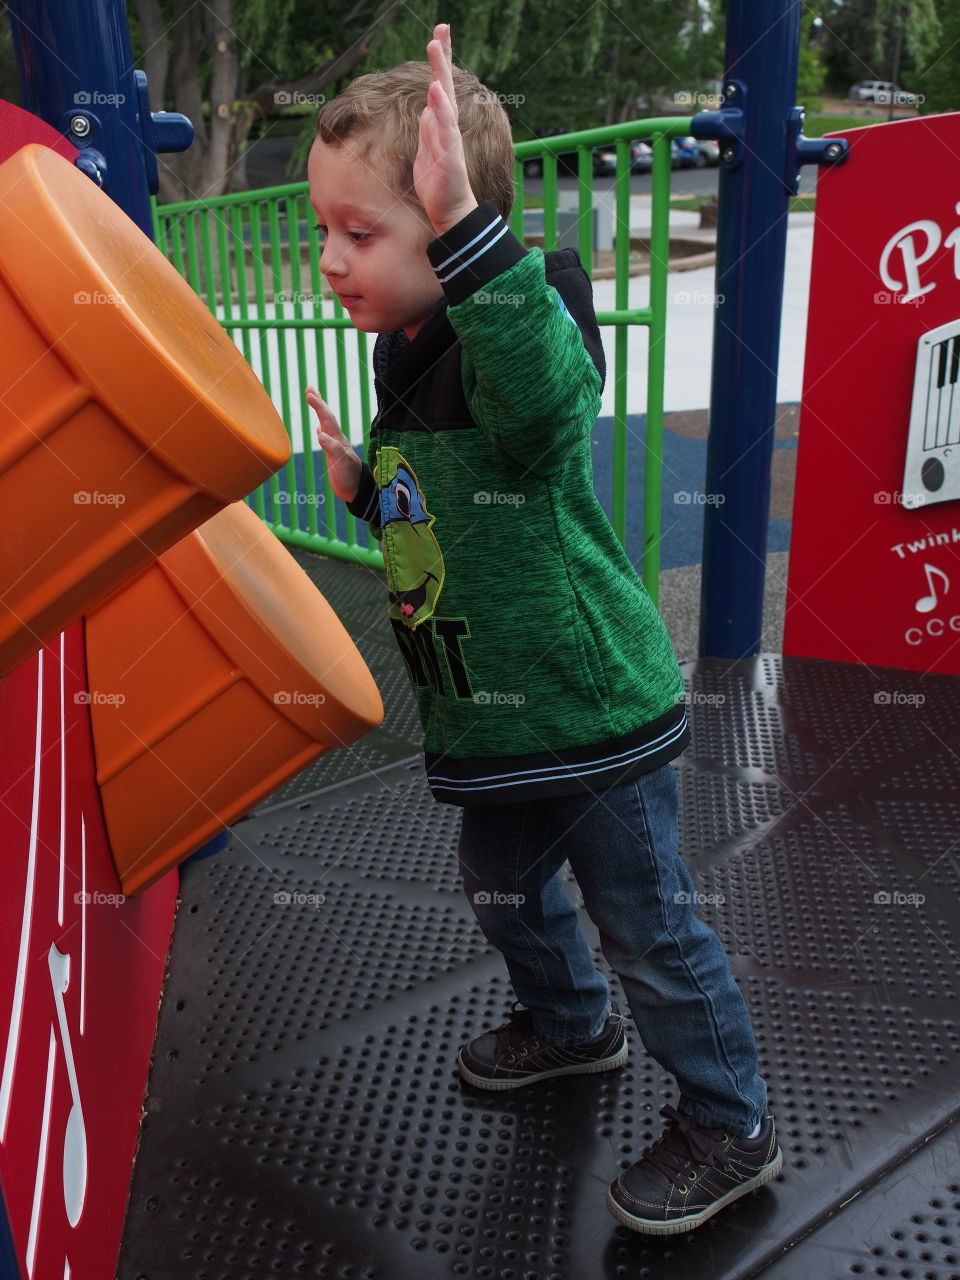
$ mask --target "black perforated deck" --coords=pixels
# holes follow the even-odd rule
[[[365,776],[395,762],[420,755],[422,739],[416,706],[387,617],[387,600],[384,574],[294,549],[290,553],[320,588],[329,604],[344,624],[376,680],[383,700],[385,713],[383,726],[348,749],[327,752],[260,803],[255,812],[263,813],[294,798],[324,790],[357,776]]]
[[[659,1107],[675,1100],[675,1087],[632,1035],[630,1062],[620,1073],[545,1083],[507,1095],[485,1094],[460,1084],[455,1054],[464,1038],[500,1021],[512,998],[500,959],[487,948],[458,889],[455,851],[459,813],[430,799],[418,763],[402,763],[246,820],[223,855],[187,866],[120,1266],[120,1280],[260,1280],[265,1276],[401,1280],[464,1276],[508,1280],[706,1280],[763,1275],[775,1280],[877,1277],[936,1280],[960,1278],[960,1058],[958,846],[960,835],[960,680],[768,657],[736,664],[703,661],[687,670],[693,744],[681,761],[683,848],[701,896],[700,911],[722,937],[752,1012],[785,1158],[783,1175],[686,1236],[651,1241],[620,1228],[603,1207],[606,1184],[660,1131]]]

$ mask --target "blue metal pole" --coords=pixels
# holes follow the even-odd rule
[[[730,0],[727,6],[725,106],[741,110],[743,140],[722,142],[717,243],[717,298],[706,478],[701,606],[700,654],[734,659],[758,653],[760,647],[786,237],[792,162],[791,142],[800,28],[800,0]]]
[[[2,1187],[0,1187],[0,1280],[21,1280],[21,1272],[7,1212],[5,1202],[5,1198]]]
[[[11,0],[9,10],[25,109],[42,118],[74,142],[78,149],[77,162],[152,239],[149,192],[156,189],[156,150],[185,150],[194,135],[187,118],[173,113],[150,113],[145,76],[133,69],[126,10],[123,0],[84,0],[83,4],[42,0]]]

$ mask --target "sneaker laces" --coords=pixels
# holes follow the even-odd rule
[[[719,1166],[731,1163],[731,1158],[725,1149],[720,1136],[724,1131],[717,1129],[708,1129],[698,1124],[689,1116],[668,1105],[662,1108],[660,1114],[666,1117],[670,1126],[645,1153],[644,1159],[678,1187],[685,1181],[684,1175],[692,1163]]]
[[[515,1003],[508,1017],[508,1021],[496,1029],[496,1051],[499,1059],[510,1053],[516,1053],[523,1040],[534,1038],[536,1033],[533,1025],[532,1014],[530,1010]]]

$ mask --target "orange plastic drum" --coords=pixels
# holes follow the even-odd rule
[[[245,503],[227,508],[162,556],[147,570],[94,611],[86,620],[88,680],[98,782],[114,861],[125,894],[144,888],[328,748],[349,745],[382,721],[383,707],[375,682],[345,629],[312,581]]]
[[[281,420],[250,366],[196,294],[150,240],[93,182],[62,157],[42,146],[28,144],[0,166],[0,527],[0,676],[7,673],[216,511],[246,495],[288,459],[289,443]]]

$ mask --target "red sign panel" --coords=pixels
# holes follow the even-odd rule
[[[0,683],[0,848],[3,852],[0,904],[0,1178],[22,1277],[37,1280],[105,1280],[115,1272],[178,884],[175,871],[135,900],[123,899],[108,847],[96,781],[89,704],[99,691],[87,692],[82,623],[78,623]],[[44,122],[8,103],[0,103],[0,162],[28,141],[45,143],[72,159],[76,148]]]
[[[0,895],[0,1176],[22,1276],[27,1280],[80,1280],[114,1276],[178,885],[175,871],[138,898],[124,900],[109,853],[96,782],[84,668],[82,624],[78,624],[0,683],[0,712],[5,729],[0,741],[0,845],[3,849],[3,891]]]
[[[846,164],[820,170],[784,640],[784,653],[960,674],[960,187],[956,157],[960,154],[960,113],[909,120],[845,132],[851,150]]]

